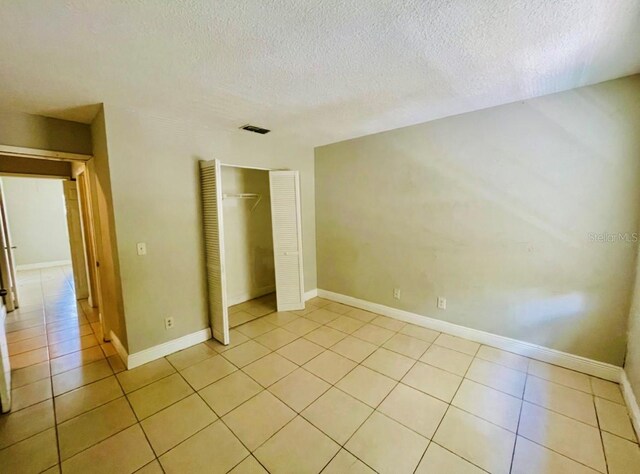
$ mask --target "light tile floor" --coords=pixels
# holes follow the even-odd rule
[[[40,284],[41,305],[12,316],[8,324],[14,362],[14,412],[0,417],[0,472],[125,472],[342,473],[348,472],[429,473],[640,473],[640,451],[618,385],[603,380],[317,298],[309,302],[305,311],[267,314],[232,330],[232,344],[225,347],[212,340],[126,372],[109,344],[98,345],[99,333],[95,313],[82,302],[78,307],[60,302],[73,297],[68,273],[41,272],[20,281],[36,300]]]
[[[229,324],[231,328],[236,327],[264,316],[275,311],[276,309],[276,293],[269,293],[269,294],[238,304],[228,307],[229,317]]]

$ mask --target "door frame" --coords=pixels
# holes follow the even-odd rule
[[[300,197],[300,190],[299,171],[295,170],[267,168],[263,167],[243,165],[225,163],[215,159],[213,160],[205,160],[201,161],[201,167],[203,163],[211,163],[215,161],[219,161],[219,171],[224,167],[248,169],[253,170],[265,171],[269,173],[270,188],[271,190],[271,172],[286,171],[297,171],[296,184],[297,182],[298,197]],[[302,272],[304,267],[302,249],[301,247],[299,258],[301,271],[300,280],[300,287],[302,291],[302,307],[297,309],[304,309],[305,304],[304,297],[304,276]],[[302,240],[302,216],[301,201],[299,198],[296,203],[296,209],[299,217],[297,225],[300,238]],[[220,241],[220,247],[224,250],[224,233],[223,231],[219,237]],[[226,280],[226,265],[222,272],[222,279]],[[223,176],[220,172],[219,180],[222,189],[223,180]],[[270,223],[273,227],[273,216]],[[274,262],[275,260],[275,247],[274,249]],[[277,285],[276,283],[276,297],[277,295]],[[227,319],[227,327],[228,325],[228,317]]]
[[[86,162],[93,158],[93,155],[54,151],[50,150],[20,147],[0,144],[0,154],[5,156],[14,157],[41,159],[64,161]]]
[[[0,270],[2,277],[2,283],[8,293],[4,299],[7,311],[10,312],[19,308],[19,298],[17,284],[15,256],[14,253],[15,246],[13,246],[6,209],[6,203],[2,183],[0,182],[0,248],[2,254],[0,257]]]
[[[92,217],[91,208],[90,181],[86,164],[76,174],[77,189],[79,196],[82,230],[87,271],[87,275],[89,283],[89,296],[88,300],[91,307],[96,307],[100,308],[100,297],[97,267],[96,264],[97,260],[96,255],[95,229]]]
[[[88,226],[83,219],[83,234],[91,234],[87,242],[83,237],[83,244],[85,256],[91,254],[91,258],[86,258],[87,266],[92,268],[93,272],[88,267],[87,276],[93,281],[94,287],[90,286],[91,303],[95,308],[96,302],[100,313],[100,320],[105,340],[109,339],[109,325],[102,313],[103,309],[102,301],[103,297],[98,270],[99,262],[96,242],[95,211],[91,203],[92,174],[88,164],[94,155],[62,152],[40,149],[10,146],[0,144],[0,155],[11,157],[20,157],[47,160],[66,161],[79,166],[75,174],[82,177],[84,193],[78,192],[78,197],[81,209],[81,217],[86,214]],[[69,179],[74,179],[73,177],[24,175],[19,173],[2,173],[6,176]],[[92,245],[92,251],[87,250]]]

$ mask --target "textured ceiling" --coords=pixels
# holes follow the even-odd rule
[[[275,0],[185,1],[161,0],[113,1],[101,0],[32,1],[0,0],[0,107],[89,122],[96,110],[88,105],[103,102],[144,109],[164,117],[232,128],[249,123],[273,129],[275,134],[296,137],[313,146],[576,87],[640,72],[640,0]]]

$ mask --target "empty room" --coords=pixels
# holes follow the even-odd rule
[[[107,0],[1,1],[0,14],[0,473],[139,473],[640,474],[640,0],[414,0],[232,1]]]

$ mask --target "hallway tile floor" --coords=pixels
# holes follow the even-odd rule
[[[14,410],[0,418],[0,472],[161,473],[222,472],[325,473],[366,472],[405,473],[631,473],[640,471],[640,451],[618,385],[486,346],[318,298],[309,301],[305,311],[267,314],[232,330],[232,345],[223,346],[211,340],[127,372],[110,345],[101,343],[96,313],[83,302],[76,306],[68,270],[61,269],[20,276],[28,302],[7,324],[15,368],[13,378]]]

